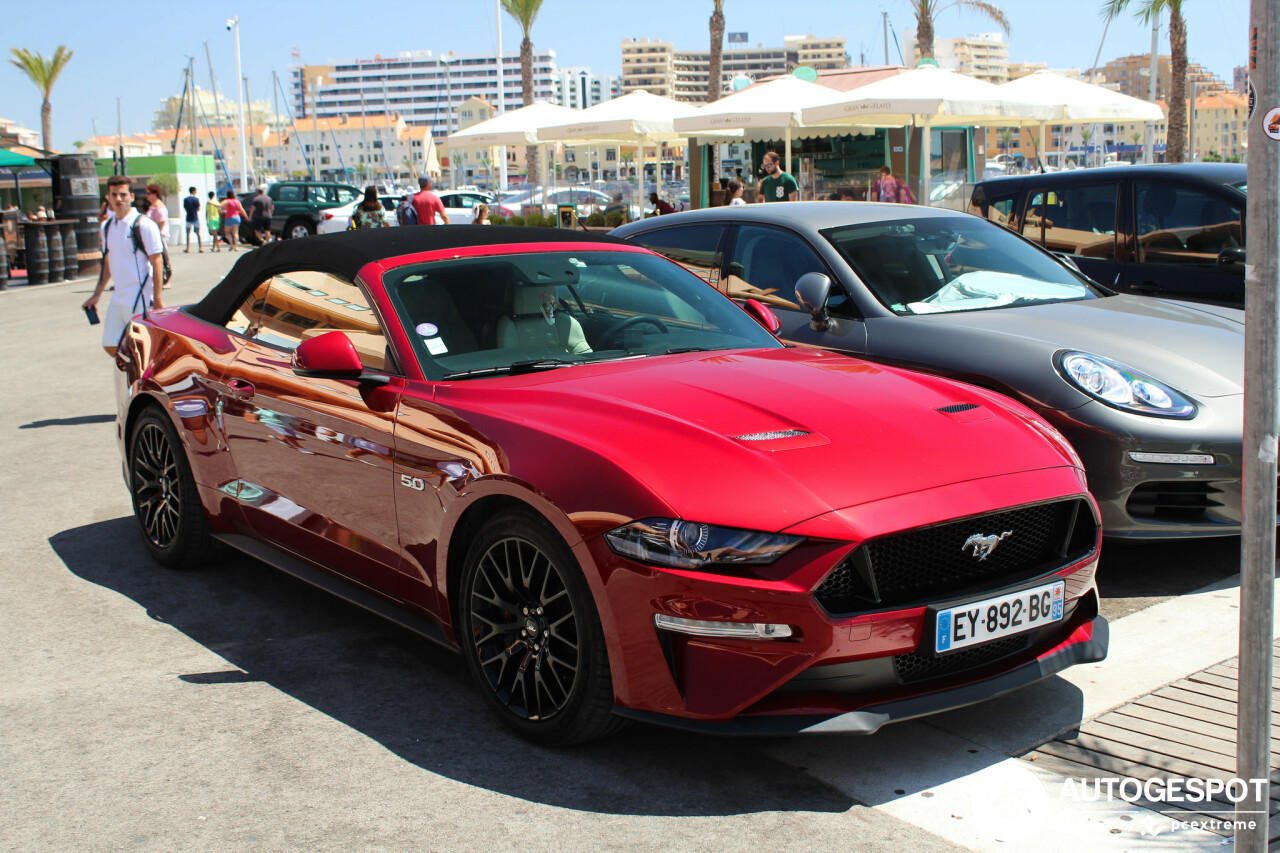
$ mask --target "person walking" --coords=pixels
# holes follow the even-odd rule
[[[212,251],[216,253],[220,250],[221,236],[221,208],[215,197],[215,192],[211,191],[207,195],[208,200],[205,205],[206,223],[207,230],[211,237]]]
[[[155,288],[155,282],[162,279],[162,242],[158,226],[148,217],[143,216],[132,206],[133,194],[129,177],[117,175],[108,179],[107,200],[113,215],[102,223],[101,230],[105,255],[98,282],[93,293],[81,306],[87,312],[94,311],[109,281],[115,280],[114,291],[102,324],[102,346],[109,356],[114,357],[120,340],[132,317],[141,310],[164,308],[160,289]]]
[[[913,204],[917,203],[916,197],[908,184],[896,175],[891,175],[892,178],[897,181],[899,186],[897,202],[903,204]]]
[[[439,197],[432,191],[433,181],[431,177],[420,177],[419,181],[420,191],[413,196],[412,203],[417,215],[417,222],[421,225],[434,225],[437,213],[441,218],[444,224],[450,224],[450,219]]]
[[[757,188],[757,193],[765,202],[788,201],[794,201],[798,199],[798,184],[794,178],[782,169],[779,156],[776,152],[767,151],[762,158],[762,167],[765,173]]]
[[[189,253],[190,242],[193,231],[195,233],[199,253],[203,252],[199,216],[201,205],[197,194],[197,190],[194,186],[189,188],[189,195],[183,199],[183,205],[185,217],[185,245],[184,253]]]
[[[481,203],[474,208],[474,212],[472,224],[479,225],[490,225],[489,218],[489,206],[485,203]]]
[[[171,276],[171,266],[167,250],[170,235],[168,211],[163,199],[163,190],[158,184],[149,184],[146,188],[146,215],[156,223],[160,231],[162,244],[162,263],[163,273],[162,280],[163,288],[170,287],[169,280]]]
[[[273,202],[267,191],[267,186],[265,184],[257,186],[257,192],[251,202],[251,215],[250,220],[251,226],[260,245],[271,241],[272,236],[271,229],[271,220],[273,213]]]
[[[675,208],[668,202],[660,198],[657,192],[651,192],[649,200],[655,209],[654,215],[657,216],[670,214],[676,212]]]
[[[350,228],[354,230],[363,230],[382,227],[389,227],[385,209],[378,198],[376,186],[368,186],[365,191],[363,200],[352,213]]]
[[[229,189],[221,206],[222,222],[222,230],[231,252],[238,252],[239,227],[244,215],[243,207],[239,202],[233,189]]]
[[[897,203],[900,199],[902,184],[897,178],[892,175],[888,166],[880,166],[880,177],[876,185],[878,201],[882,202]]]
[[[724,206],[741,206],[746,204],[742,197],[744,189],[743,183],[739,180],[735,178],[728,181],[724,198]]]

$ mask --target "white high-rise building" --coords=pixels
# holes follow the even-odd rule
[[[553,100],[559,104],[570,108],[583,109],[622,95],[622,83],[620,78],[612,75],[594,75],[587,67],[573,67],[558,70],[555,74],[555,95]]]
[[[329,65],[304,65],[290,69],[291,108],[295,117],[320,117],[400,115],[408,125],[429,127],[432,136],[439,138],[459,129],[458,108],[471,97],[479,97],[491,103],[498,103],[497,64],[496,54],[436,54],[430,51],[412,51],[389,57],[345,60]],[[554,50],[537,50],[534,56],[534,100],[555,100],[558,81]],[[519,53],[503,57],[503,86],[507,111],[523,106]]]

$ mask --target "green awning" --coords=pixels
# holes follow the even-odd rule
[[[0,148],[0,167],[21,166],[32,166],[36,165],[36,160],[31,157],[13,152],[9,150]]]

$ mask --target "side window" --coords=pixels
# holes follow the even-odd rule
[[[349,203],[362,197],[362,194],[352,188],[344,186],[340,186],[331,188],[331,192],[336,198],[339,204],[344,204]]]
[[[677,262],[710,284],[718,286],[723,257],[720,248],[724,225],[695,225],[683,227],[670,228],[638,235],[634,241]]]
[[[826,268],[812,249],[795,235],[778,229],[749,225],[739,226],[723,289],[734,299],[754,298],[764,303],[790,309],[802,310],[795,301],[794,288],[800,276],[809,272],[826,273]],[[833,290],[833,298],[836,298],[837,285]]]
[[[297,271],[275,275],[255,290],[254,297],[265,290],[260,306],[258,326],[241,333],[265,343],[291,351],[304,340],[335,330],[343,331],[352,341],[365,367],[385,371],[394,369],[387,363],[388,342],[366,297],[357,285],[330,274],[313,271]]]
[[[1107,183],[1081,186],[1071,186],[1033,194],[1024,222],[1023,234],[1051,250],[1090,258],[1111,259],[1116,258],[1116,217],[1118,184]]]
[[[999,197],[988,197],[985,204],[973,204],[969,212],[979,215],[1007,228],[1012,228],[1012,222],[1017,193],[1011,195]]]
[[[287,185],[280,188],[277,200],[283,202],[294,202],[303,201],[305,194],[305,188],[297,185]]]
[[[1217,256],[1223,249],[1243,247],[1243,234],[1240,209],[1231,203],[1195,189],[1174,186],[1167,184],[1138,182],[1135,186],[1138,261],[1142,263],[1172,263],[1211,267],[1215,265]]]

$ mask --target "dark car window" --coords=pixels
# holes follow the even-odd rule
[[[430,379],[469,378],[597,361],[695,351],[774,348],[782,345],[749,316],[721,295],[666,260],[647,253],[590,251],[581,253],[551,252],[446,260],[403,266],[384,274],[384,285],[408,333],[425,375]]]
[[[296,185],[288,185],[280,187],[277,200],[284,202],[297,202],[305,200],[305,187]]]
[[[387,371],[387,340],[366,296],[356,284],[330,274],[316,271],[293,271],[276,275],[259,285],[226,325],[229,331],[290,351],[304,340],[335,330],[343,331],[351,339],[364,367]]]
[[[1161,183],[1137,182],[1135,188],[1138,259],[1140,263],[1165,263],[1213,267],[1222,249],[1243,247],[1243,234],[1240,208],[1233,203],[1196,189]]]
[[[723,259],[721,246],[725,225],[703,224],[662,229],[637,235],[631,240],[677,262],[710,284],[718,285]]]
[[[1006,227],[1013,227],[1013,218],[1015,214],[1015,203],[1018,197],[1018,193],[1001,196],[980,196],[976,191],[971,206],[970,212],[984,217],[991,221]]]
[[[826,267],[814,251],[796,235],[778,229],[744,224],[738,229],[724,284],[725,291],[735,299],[754,298],[768,304],[799,310],[800,306],[795,301],[794,291],[797,280],[805,273],[814,272],[827,273]]]
[[[962,215],[951,217],[930,217],[913,220],[848,226],[822,231],[875,296],[897,314],[926,314],[1096,298],[1098,292],[1084,279],[1010,231],[976,217]]]
[[[1118,184],[1109,183],[1069,186],[1033,193],[1024,222],[1023,234],[1051,250],[1089,258],[1112,259],[1116,258],[1116,219]]]

